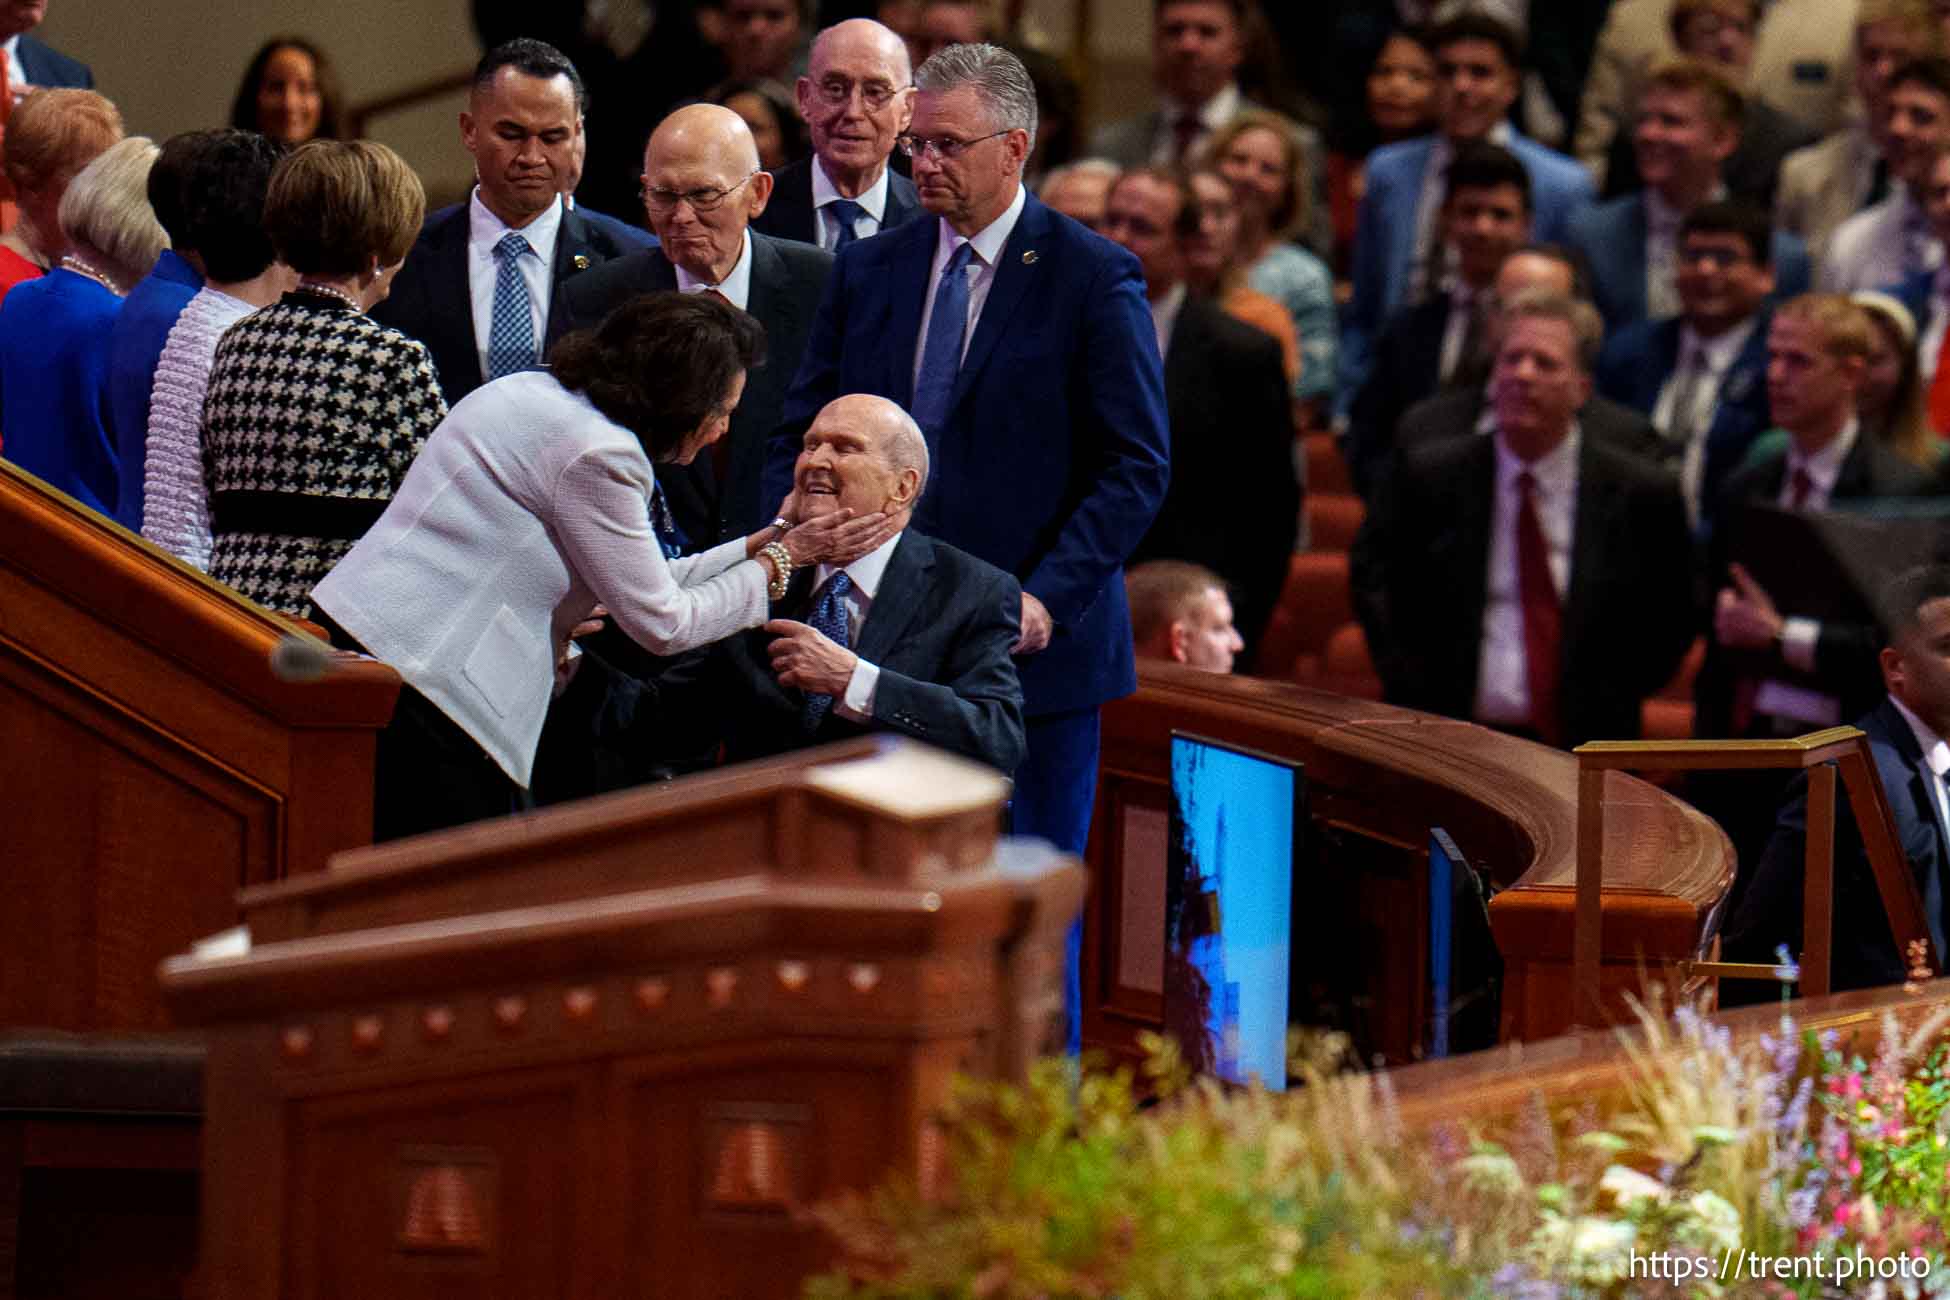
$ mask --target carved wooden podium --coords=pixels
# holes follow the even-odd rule
[[[867,741],[340,856],[325,874],[244,892],[249,950],[221,956],[211,946],[164,964],[164,996],[179,1021],[208,1027],[202,1289],[209,1297],[757,1297],[788,1296],[829,1254],[802,1208],[899,1167],[929,1179],[940,1155],[927,1123],[955,1071],[1020,1073],[1034,1053],[1060,1043],[1062,938],[1084,895],[1083,869],[1038,843],[997,839],[1005,782],[986,770],[912,744]]]

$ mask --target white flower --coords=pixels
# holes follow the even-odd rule
[[[1643,1201],[1664,1203],[1669,1195],[1668,1189],[1656,1179],[1626,1166],[1614,1164],[1605,1170],[1598,1184],[1600,1192],[1610,1194],[1615,1204],[1623,1210]]]
[[[1742,1221],[1738,1209],[1718,1194],[1710,1191],[1696,1192],[1684,1202],[1686,1217],[1678,1226],[1674,1234],[1678,1240],[1716,1257],[1739,1249],[1742,1238]]]

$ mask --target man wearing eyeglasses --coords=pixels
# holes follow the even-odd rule
[[[1135,690],[1132,640],[1121,566],[1148,529],[1166,494],[1170,458],[1160,354],[1139,262],[1130,253],[1044,206],[1021,185],[1038,122],[1034,87],[1020,59],[993,45],[958,44],[937,52],[918,70],[913,120],[900,145],[909,154],[922,204],[933,217],[854,243],[840,253],[767,460],[767,497],[783,496],[803,431],[830,400],[847,393],[873,393],[906,406],[924,432],[936,471],[914,517],[915,527],[1016,575],[1023,588],[1021,634],[1014,648],[1025,694],[1028,754],[1018,768],[1010,813],[1014,832],[1044,837],[1069,853],[1083,852],[1094,799],[1100,704]],[[1072,947],[1072,1044],[1079,1021]]]
[[[767,360],[752,371],[719,452],[685,467],[661,466],[658,474],[680,537],[671,538],[688,553],[752,531],[771,519],[785,493],[761,500],[760,483],[767,434],[778,424],[787,386],[796,370],[832,259],[830,254],[807,244],[770,237],[749,228],[772,194],[773,177],[759,169],[756,145],[748,127],[733,111],[714,105],[692,105],[671,113],[649,138],[643,165],[645,210],[662,247],[643,250],[591,270],[565,287],[565,304],[571,329],[594,326],[623,301],[646,292],[714,293],[757,318],[766,330]]]
[[[914,184],[887,166],[898,136],[907,127],[912,110],[911,72],[904,40],[883,24],[864,18],[845,21],[823,31],[812,45],[808,74],[796,82],[797,105],[809,128],[815,156],[778,170],[772,199],[752,228],[775,237],[813,243],[831,252],[922,215]]]
[[[564,326],[555,301],[569,277],[653,242],[645,232],[584,208],[570,208],[561,197],[565,181],[575,168],[586,96],[574,65],[551,45],[524,37],[489,50],[478,65],[467,108],[460,116],[462,142],[474,159],[477,182],[470,201],[431,213],[385,301],[373,309],[372,317],[424,343],[432,354],[443,395],[450,406],[489,380],[537,365]]]

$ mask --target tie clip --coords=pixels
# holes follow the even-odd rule
[[[1038,260],[1038,255],[1036,251],[1032,249],[1024,252],[1021,257],[1022,264],[1027,265],[1034,265]]]

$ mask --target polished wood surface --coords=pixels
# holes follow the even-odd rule
[[[213,1298],[383,1296],[785,1298],[832,1249],[800,1212],[818,1201],[901,1168],[926,1181],[939,1176],[940,1142],[929,1121],[955,1073],[1022,1075],[1032,1057],[1061,1045],[1063,935],[1083,900],[1084,871],[1043,844],[997,837],[1007,783],[987,769],[911,744],[872,739],[338,857],[324,875],[246,891],[247,953],[172,958],[162,976],[172,1013],[208,1035],[202,1293]]]
[[[1283,683],[1203,673],[1145,661],[1136,695],[1105,706],[1098,799],[1087,860],[1092,872],[1083,963],[1086,1044],[1132,1058],[1138,1031],[1162,1026],[1164,872],[1170,736],[1177,730],[1302,761],[1311,797],[1315,878],[1296,882],[1298,909],[1343,908],[1330,924],[1345,929],[1366,1018],[1357,1035],[1392,1064],[1417,1059],[1426,1016],[1427,844],[1431,827],[1447,830],[1470,861],[1502,888],[1489,909],[1505,965],[1501,1036],[1507,1041],[1551,1037],[1573,1025],[1571,969],[1577,856],[1577,760],[1569,754],[1463,723]],[[1735,867],[1731,844],[1711,820],[1643,780],[1604,771],[1603,1004],[1608,1017],[1625,1016],[1625,996],[1673,963],[1706,956]]]
[[[238,887],[321,868],[331,852],[370,841],[372,737],[390,716],[398,678],[381,664],[335,660],[323,680],[281,681],[270,669],[272,651],[293,628],[31,477],[0,462],[0,780],[9,812],[0,822],[0,861],[7,865],[8,906],[0,911],[0,1024],[81,1030],[154,1028],[165,1022],[152,974],[158,961],[196,937],[234,922]]]

